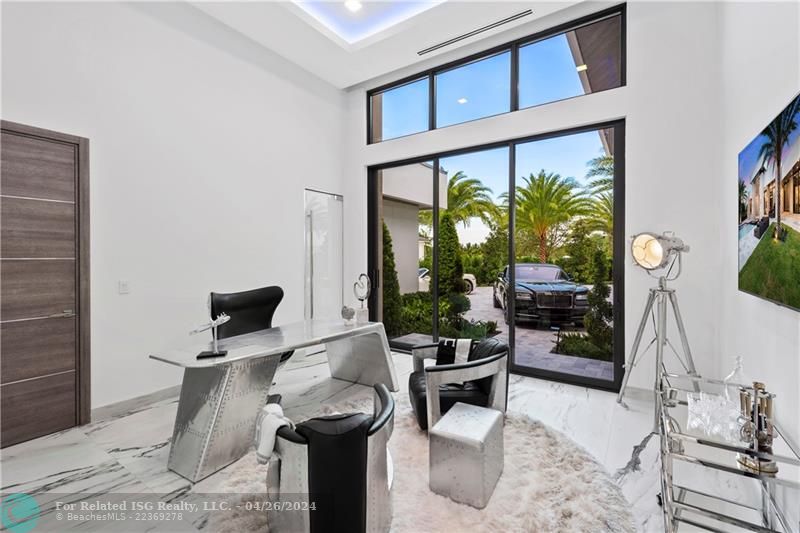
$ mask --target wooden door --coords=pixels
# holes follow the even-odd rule
[[[0,352],[0,445],[5,447],[89,421],[89,296],[88,140],[81,138],[3,121],[0,145]]]

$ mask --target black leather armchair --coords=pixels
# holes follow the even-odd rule
[[[212,319],[225,312],[232,319],[218,327],[218,338],[223,339],[265,329],[271,328],[274,314],[284,295],[283,290],[277,286],[271,286],[234,293],[221,293],[211,292],[210,297],[210,310]],[[284,363],[293,355],[294,351],[289,351],[281,354],[280,362]]]
[[[268,465],[267,486],[268,498],[277,503],[308,495],[308,502],[300,502],[299,509],[293,506],[290,511],[278,510],[267,514],[271,530],[314,533],[335,532],[369,533],[390,531],[392,516],[387,445],[393,430],[395,401],[384,384],[375,384],[373,414],[357,413],[335,415],[310,419],[296,425],[294,430],[287,427],[279,428],[276,437],[275,449]],[[307,507],[314,503],[312,512]]]
[[[442,415],[458,402],[493,408],[505,412],[506,393],[508,380],[506,368],[509,349],[508,345],[496,339],[489,338],[480,341],[472,345],[466,363],[460,363],[425,366],[425,359],[436,359],[439,344],[434,344],[418,347],[412,350],[415,371],[409,376],[409,395],[411,404],[420,428],[426,430],[434,425]],[[438,395],[428,395],[430,390],[438,390]]]

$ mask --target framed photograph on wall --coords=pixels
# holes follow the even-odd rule
[[[800,95],[797,95],[738,155],[738,285],[740,290],[800,311]]]

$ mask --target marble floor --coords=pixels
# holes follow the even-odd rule
[[[146,494],[157,500],[173,502],[191,498],[192,493],[212,493],[225,479],[225,469],[194,485],[166,469],[171,432],[177,405],[176,389],[161,395],[98,410],[93,415],[93,423],[4,449],[0,457],[3,493],[25,493],[34,495],[45,513],[56,512],[47,503],[55,500],[57,495],[76,493],[100,495],[117,494]],[[635,390],[628,399],[626,408],[615,403],[615,394],[513,375],[509,387],[509,410],[527,414],[566,434],[592,454],[619,484],[630,503],[640,531],[661,531],[663,527],[656,496],[659,491],[658,439],[649,437],[653,422],[651,397]],[[372,389],[360,385],[331,379],[324,353],[311,355],[297,354],[278,374],[272,391],[283,395],[282,403],[289,417],[299,420],[316,413],[322,404],[369,397]],[[159,522],[143,523],[105,531],[171,531],[204,530],[205,520],[200,518],[188,526]],[[409,355],[395,354],[394,358],[404,395],[411,362]],[[95,530],[85,523],[72,526],[83,531]]]

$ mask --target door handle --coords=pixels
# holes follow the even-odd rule
[[[69,309],[65,310],[60,313],[56,313],[48,316],[48,318],[71,318],[76,316],[75,312],[73,310]]]

